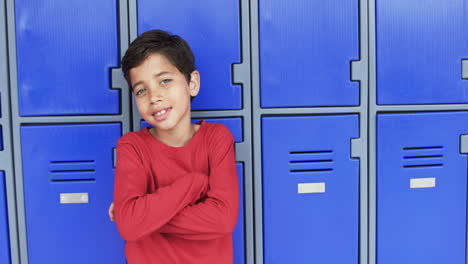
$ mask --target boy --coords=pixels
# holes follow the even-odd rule
[[[191,99],[198,94],[200,86],[200,76],[194,65],[194,57],[188,44],[179,37],[160,30],[153,30],[142,34],[132,42],[122,60],[122,70],[134,94],[138,110],[143,118],[155,127],[125,134],[117,143],[117,164],[115,172],[114,203],[109,210],[110,216],[115,219],[120,234],[126,241],[125,252],[128,264],[144,264],[148,263],[169,264],[175,263],[188,264],[233,264],[232,232],[237,220],[239,204],[238,182],[235,161],[233,136],[224,125],[202,121],[195,124],[191,123]]]

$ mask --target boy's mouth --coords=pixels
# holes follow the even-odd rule
[[[158,121],[164,121],[162,120],[166,119],[172,108],[164,108],[157,112],[153,114],[153,115],[157,122]]]

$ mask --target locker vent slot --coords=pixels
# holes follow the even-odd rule
[[[402,149],[405,150],[419,150],[434,149],[441,149],[444,147],[440,146],[430,146],[428,147],[407,147]]]
[[[405,165],[402,167],[406,168],[410,168],[423,167],[442,167],[443,164],[422,164],[418,165]]]
[[[85,169],[81,170],[51,170],[52,173],[73,173],[90,172],[95,172],[95,170],[94,169],[90,169],[88,170]]]
[[[94,182],[97,180],[93,178],[89,178],[91,179],[56,179],[50,180],[53,182]]]
[[[424,168],[439,167],[443,167],[443,160],[444,156],[442,152],[444,148],[441,146],[429,146],[425,147],[407,147],[403,148],[403,168]]]
[[[95,162],[95,160],[76,160],[72,161],[50,161],[51,164],[68,164],[83,163],[94,164]]]
[[[424,156],[425,155],[421,156],[404,156],[404,159],[410,159],[425,158],[432,158],[443,157],[443,155],[428,155]]]
[[[330,159],[326,159],[328,160],[294,160],[289,162],[292,163],[308,163],[323,162],[331,162],[334,160]]]
[[[289,171],[293,173],[296,172],[296,173],[303,172],[312,172],[327,171],[333,171],[333,169],[329,168],[325,169],[315,169],[299,170],[291,170]]]
[[[289,173],[301,173],[326,172],[333,171],[333,150],[317,150],[315,151],[293,151],[289,152],[290,156],[289,166],[290,168]]]
[[[334,152],[330,150],[326,150],[324,151],[293,151],[289,153],[292,154],[307,154],[322,153],[330,153]]]
[[[97,180],[89,174],[95,174],[95,160],[71,160],[67,161],[50,161],[49,170],[51,177],[51,182],[94,182]]]

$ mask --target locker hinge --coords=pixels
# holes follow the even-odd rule
[[[240,64],[232,64],[232,68],[233,84],[244,84],[249,82],[250,73],[250,69],[248,64],[242,63]]]
[[[112,89],[122,89],[127,86],[127,83],[120,68],[112,68],[111,71]]]
[[[460,138],[460,153],[463,154],[468,154],[468,135],[461,135]]]
[[[362,61],[351,61],[351,81],[356,81],[365,80],[367,71],[366,66],[366,64]]]
[[[351,139],[351,158],[360,158],[364,156],[366,152],[366,146],[364,141],[360,138],[353,138],[355,139]]]
[[[462,79],[468,79],[468,60],[462,60]]]

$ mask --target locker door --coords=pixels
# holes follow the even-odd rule
[[[358,0],[329,1],[313,0],[292,1],[274,0],[259,0],[259,38],[261,106],[266,108],[275,107],[339,106],[359,105],[359,83],[350,81],[350,62],[359,59],[359,45]]]
[[[377,154],[377,264],[413,263],[438,264],[442,263],[465,264],[466,239],[467,159],[465,154],[460,154],[460,135],[468,133],[468,112],[458,112],[456,113],[430,113],[384,114],[378,115]]]
[[[205,118],[203,119],[207,122],[220,123],[226,126],[234,136],[234,140],[237,144],[238,143],[243,141],[243,132],[242,119],[240,118]],[[191,121],[196,122],[202,119],[194,119]]]
[[[138,33],[140,34],[148,30],[157,29],[167,30],[174,34],[179,35],[187,41],[191,47],[196,59],[196,66],[201,75],[201,87],[200,92],[192,103],[192,110],[214,110],[241,109],[241,86],[232,84],[232,64],[240,63],[240,13],[238,0],[207,0],[203,1],[181,0],[176,1],[154,0],[138,0]]]
[[[468,49],[466,45],[466,11],[466,0],[434,0],[430,1],[418,0],[394,0],[390,1],[376,0],[376,12],[377,100],[378,104],[421,104],[464,103],[468,102],[468,84],[466,80],[462,80],[462,59],[468,59]]]
[[[29,263],[125,263],[123,242],[118,233],[115,224],[109,220],[107,210],[113,199],[113,181],[114,177],[113,158],[113,149],[121,133],[121,124],[70,124],[66,125],[29,125],[21,127],[25,209]]]
[[[15,10],[19,111],[21,116],[111,114],[120,114],[119,97],[119,91],[111,90],[110,68],[118,66],[119,54],[118,50],[117,13],[117,0],[91,0],[69,1],[37,0],[38,1],[15,0]]]
[[[6,192],[5,179],[4,171],[0,171],[0,263],[10,263],[10,255],[9,238],[7,210]]]
[[[264,263],[358,263],[359,193],[359,160],[351,160],[350,140],[359,136],[357,115],[338,115],[334,116],[313,116],[267,117],[262,118],[263,209]]]

